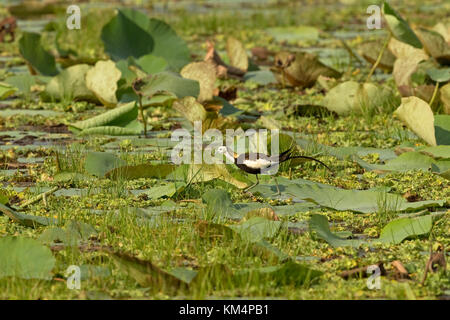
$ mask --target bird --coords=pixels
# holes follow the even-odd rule
[[[225,146],[221,146],[216,150],[220,154],[224,154],[226,158],[233,162],[238,168],[245,172],[256,176],[256,182],[252,185],[243,190],[247,191],[259,184],[258,174],[268,172],[273,168],[288,160],[300,158],[314,161],[319,163],[331,171],[327,165],[321,161],[312,157],[304,156],[293,156],[292,153],[296,148],[292,147],[278,155],[270,156],[263,153],[244,153],[239,155],[230,148]],[[275,181],[278,193],[280,195],[281,195],[276,178]]]

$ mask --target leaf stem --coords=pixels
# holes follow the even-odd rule
[[[46,201],[46,196],[52,194],[58,190],[60,188],[57,186],[49,190],[34,197],[20,205],[19,206],[20,209],[23,209],[28,206],[35,203],[42,199],[43,199],[45,205]]]
[[[138,96],[139,98],[139,108],[141,116],[144,126],[144,136],[147,137],[147,122],[144,113],[144,109],[142,103],[142,95],[139,94]]]
[[[381,61],[383,55],[390,41],[392,36],[390,32],[389,34],[385,41],[381,50],[375,63],[372,67],[369,73],[365,82],[369,82],[370,79],[373,74]]]
[[[440,82],[437,82],[435,86],[435,88],[431,99],[429,103],[430,107],[432,107],[432,106],[437,95],[437,94],[439,87]]]

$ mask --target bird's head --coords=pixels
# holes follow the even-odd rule
[[[234,162],[234,158],[235,160],[237,158],[237,154],[235,153],[229,148],[225,146],[221,146],[217,148],[217,153],[225,155],[225,156],[229,161]]]
[[[226,154],[227,152],[227,147],[225,146],[220,146],[219,148],[218,146],[217,152],[221,154]]]

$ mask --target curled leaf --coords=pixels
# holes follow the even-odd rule
[[[437,32],[423,28],[418,28],[416,32],[422,42],[426,52],[431,56],[435,58],[439,63],[444,64],[450,64],[450,46],[445,40],[443,36]]]
[[[187,65],[182,69],[180,74],[184,78],[195,80],[199,82],[200,90],[198,97],[198,101],[202,102],[205,101],[209,101],[213,99],[214,92],[215,88],[216,74],[216,70],[214,66],[211,62],[204,62],[197,62],[191,63]]]
[[[204,121],[207,117],[207,113],[204,107],[193,97],[185,97],[182,99],[176,100],[173,104],[173,108],[182,114],[185,118],[191,122],[200,121]]]
[[[130,102],[119,107],[89,119],[82,121],[77,122],[69,126],[78,131],[86,129],[103,126],[120,126],[129,123],[137,118],[138,110],[135,102]]]
[[[449,83],[440,88],[440,98],[443,104],[444,113],[448,115],[450,115],[450,83]]]
[[[110,135],[136,135],[141,133],[142,129],[142,124],[137,121],[138,109],[135,102],[131,102],[89,119],[77,122],[69,126],[70,130],[81,135],[101,134]]]
[[[379,87],[372,83],[367,83],[361,84],[354,81],[347,81],[338,85],[329,91],[322,102],[327,109],[341,115],[350,113],[351,112],[358,112],[367,111],[378,107],[381,109],[387,103],[388,103],[392,94],[389,90]]]
[[[422,48],[422,44],[414,32],[406,21],[385,1],[383,4],[383,14],[386,21],[389,29],[392,35],[398,40],[405,43],[417,48]]]
[[[372,41],[368,42],[363,42],[358,48],[359,53],[369,62],[374,65],[377,60],[378,56],[383,46],[383,43],[379,41]],[[379,63],[378,67],[389,71],[392,70],[395,61],[395,57],[389,50],[385,50]]]
[[[117,84],[118,81],[121,77],[121,73],[113,61],[109,60],[107,61],[98,61],[93,68],[87,71],[86,76],[86,85],[96,96],[105,106],[112,107],[117,104],[116,92],[118,87]]]
[[[391,39],[388,46],[389,49],[396,58],[404,58],[417,60],[421,61],[423,60],[427,60],[429,57],[423,48],[420,49],[403,42],[400,41],[394,38],[391,38]]]
[[[59,74],[50,80],[45,89],[42,95],[44,100],[71,100],[69,99],[77,100],[98,101],[98,100],[92,91],[87,88],[86,83],[86,74],[92,67],[85,64],[80,64],[65,69]]]
[[[247,71],[249,65],[246,51],[242,43],[238,40],[230,36],[227,40],[226,49],[227,47],[227,52],[230,62],[232,66],[244,71],[244,72]]]
[[[437,145],[436,141],[434,123],[434,117],[433,112],[430,107],[428,103],[419,98],[413,96],[411,97],[403,98],[400,107],[394,113],[415,133],[429,144],[433,146]]]
[[[432,30],[442,35],[447,43],[450,43],[450,22],[448,21],[446,22],[440,22],[433,27]]]
[[[309,53],[301,52],[294,54],[287,52],[279,52],[275,58],[275,68],[276,74],[279,81],[285,84],[289,84],[293,86],[304,88],[312,87],[320,75],[334,78],[338,78],[342,75],[337,71],[325,65],[314,55]]]

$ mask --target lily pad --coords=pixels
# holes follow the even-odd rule
[[[0,83],[0,99],[3,100],[14,94],[14,93],[18,90],[12,86],[5,83]]]
[[[448,145],[440,145],[438,146],[422,148],[418,150],[419,152],[424,154],[429,155],[436,159],[450,159],[450,146]]]
[[[353,240],[346,239],[342,238],[331,232],[327,218],[325,216],[318,214],[313,214],[309,221],[309,228],[310,232],[314,234],[318,238],[324,240],[332,246],[335,247],[345,246],[358,247],[361,245],[366,243],[366,241],[357,239]]]
[[[243,222],[239,224],[234,225],[230,225],[229,228],[238,233],[243,241],[256,242],[260,241],[264,239],[273,238],[280,230],[282,223],[281,221],[275,221],[269,220],[265,218],[259,217],[252,217],[252,218]]]
[[[312,269],[305,265],[299,264],[289,259],[287,262],[281,265],[241,270],[238,270],[234,276],[238,281],[253,282],[256,284],[262,281],[266,282],[271,281],[280,286],[284,285],[295,286],[293,287],[309,285],[324,274],[320,271]]]
[[[168,24],[161,20],[154,18],[148,19],[148,21],[144,29],[154,38],[154,46],[151,53],[156,56],[164,58],[167,62],[170,69],[176,71],[180,70],[184,66],[190,62],[190,54],[189,49],[185,41],[177,35],[177,34]],[[140,23],[140,18],[138,23],[142,26]]]
[[[137,10],[127,9],[119,9],[117,15],[102,29],[102,39],[105,45],[105,50],[116,61],[127,58],[131,56],[137,58],[149,54],[164,58],[171,69],[178,70],[191,61],[188,48],[184,40],[178,37],[174,30],[164,22],[154,18],[150,19],[143,13]]]
[[[267,29],[267,32],[271,35],[278,41],[296,42],[308,40],[309,41],[315,41],[319,39],[319,31],[317,28],[310,26],[295,26],[291,27],[276,27]]]
[[[0,212],[9,217],[13,221],[21,224],[25,226],[34,228],[37,226],[46,226],[59,223],[57,219],[39,216],[25,214],[17,211],[1,203],[0,204]]]
[[[280,190],[284,196],[292,199],[298,201],[306,200],[320,205],[329,208],[342,211],[351,211],[365,213],[377,212],[381,210],[397,211],[416,210],[428,207],[441,206],[446,202],[443,200],[433,200],[414,202],[409,202],[400,195],[389,193],[384,190],[379,190],[375,189],[369,190],[349,190],[337,188],[329,185],[317,183],[302,179],[290,180],[279,177],[277,179]],[[252,189],[253,192],[257,192],[268,198],[277,198],[276,189],[276,185],[268,185],[260,184]]]
[[[416,209],[420,209],[432,206],[442,206],[444,201],[435,200],[413,202],[409,202],[399,195],[377,190],[348,190],[336,188],[330,186],[310,185],[297,185],[286,190],[286,193],[290,194],[299,199],[311,201],[325,207],[341,211],[346,211],[348,210],[356,212],[365,213],[378,212],[379,210],[402,211]]]
[[[273,213],[273,209],[267,206],[267,205],[251,203],[249,204],[233,204],[229,195],[226,191],[219,189],[213,189],[206,192],[202,197],[203,202],[207,203],[207,209],[211,215],[215,220],[219,220],[223,218],[227,218],[236,220],[240,220],[246,216],[249,218],[257,216],[257,217],[266,216],[267,212],[269,211]],[[272,218],[276,216],[273,215]]]
[[[34,85],[36,84],[36,80],[34,76],[27,74],[20,74],[22,75],[17,75],[9,77],[5,80],[5,82],[13,87],[17,88],[20,93],[25,95],[26,96],[30,94],[31,94],[31,90]],[[2,94],[0,92],[0,98]]]
[[[91,152],[87,154],[85,162],[85,170],[90,174],[95,175],[99,177],[104,177],[106,173],[114,169],[122,166],[127,163],[113,154],[104,152]]]
[[[54,76],[59,73],[59,72],[56,66],[55,59],[52,55],[43,48],[41,44],[41,35],[36,33],[24,32],[19,42],[19,50],[21,55],[29,64],[35,71],[42,75],[47,76]]]
[[[428,77],[429,76],[433,81],[438,82],[446,82],[450,80],[450,68],[446,68],[438,69],[435,68],[427,70]]]
[[[391,244],[398,244],[409,238],[427,234],[431,231],[433,220],[432,215],[427,215],[415,218],[402,218],[394,220],[387,224],[382,230],[379,238],[377,239],[364,240],[360,239],[344,239],[339,237],[331,232],[329,226],[327,218],[325,216],[317,214],[313,214],[309,222],[310,230],[319,238],[324,240],[334,247],[349,246],[354,247],[358,247],[364,244],[382,243]]]
[[[219,179],[233,185],[238,188],[242,189],[248,187],[250,184],[250,180],[240,172],[236,169],[234,169],[231,165],[221,164],[204,164],[198,165],[194,164],[189,166],[188,173],[188,179],[194,182],[205,182],[210,181],[215,179]]]
[[[120,269],[134,279],[139,284],[144,287],[156,286],[160,291],[177,290],[189,284],[196,275],[196,272],[191,270],[186,269],[183,273],[179,268],[173,273],[160,268],[148,261],[142,260],[123,253],[111,253],[111,258]],[[189,276],[185,274],[189,271]]]
[[[15,277],[27,279],[42,279],[49,280],[52,278],[50,273],[55,264],[55,259],[51,253],[50,249],[33,239],[21,237],[4,237],[0,239],[0,278],[7,277]]]
[[[141,164],[143,165],[127,166],[123,166],[110,170],[104,175],[109,178],[116,179],[118,178],[132,180],[130,179],[149,178],[157,178],[161,179],[164,178],[175,170],[177,166],[170,164]]]
[[[230,197],[226,191],[219,189],[208,190],[202,197],[202,199],[207,205],[207,210],[209,210],[212,216],[215,220],[219,220],[224,218],[239,219],[243,217],[243,216],[234,206],[232,202]]]
[[[46,244],[63,243],[66,245],[73,246],[77,245],[83,241],[87,241],[92,237],[97,236],[96,230],[90,225],[86,223],[70,220],[64,228],[57,228],[57,227],[46,229],[39,237],[39,241]]]
[[[274,83],[278,82],[277,81],[273,73],[269,70],[258,70],[260,71],[255,71],[247,72],[244,76],[244,80],[254,82],[261,85],[266,85]]]
[[[450,180],[450,161],[446,161],[444,166],[440,167],[439,164],[433,164],[432,167],[432,172],[433,172],[444,178],[448,180]]]
[[[450,145],[450,115],[436,115],[434,119],[434,127],[435,131],[436,141],[438,145]]]
[[[412,218],[403,218],[397,219],[392,221],[384,227],[381,231],[379,241],[386,243],[397,244],[410,237],[428,234],[431,230],[433,222],[433,219],[431,215],[420,216],[422,217]]]
[[[153,54],[149,54],[147,55],[141,56],[140,58],[135,60],[137,65],[145,72],[148,74],[153,74],[161,72],[166,70],[168,66],[167,61],[162,57],[154,56]]]
[[[142,21],[141,24],[144,24],[149,18],[144,14],[136,10],[118,10],[116,16],[102,28],[101,37],[105,47],[105,51],[116,61],[130,57],[138,58],[144,55],[152,53],[154,46],[154,38],[139,24],[138,20]]]
[[[392,171],[399,171],[399,172],[411,170],[419,170],[428,171],[432,164],[435,163],[435,160],[427,155],[417,152],[405,152],[396,158],[389,160],[383,165],[373,164],[369,164],[359,159],[356,160],[361,166],[367,170],[374,170],[387,172]]]
[[[156,186],[152,188],[147,192],[146,191],[147,196],[151,199],[158,199],[164,197],[172,197],[178,190],[184,186],[185,186],[185,183],[179,182],[177,183],[170,183],[166,185],[160,186]]]
[[[178,98],[182,98],[188,96],[197,97],[200,92],[200,87],[199,82],[195,80],[187,79],[181,77],[173,73],[169,72],[162,72],[152,75],[151,75],[146,78],[142,79],[142,83],[139,84],[138,91],[145,97],[152,97],[156,94],[163,93],[168,93],[173,95]]]

